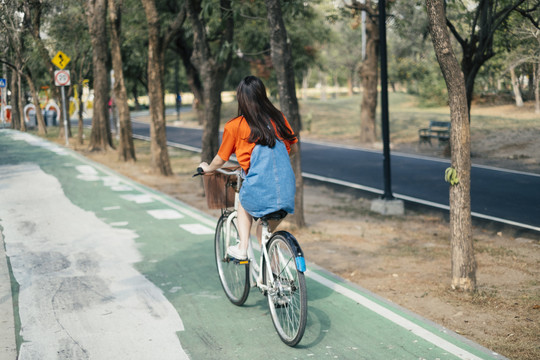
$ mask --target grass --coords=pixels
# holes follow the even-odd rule
[[[300,112],[303,124],[303,136],[314,138],[332,140],[344,140],[355,141],[359,139],[360,131],[360,113],[361,95],[357,94],[350,97],[329,98],[326,102],[316,99],[299,100]],[[450,121],[450,112],[448,107],[421,107],[416,96],[404,93],[390,92],[389,97],[389,110],[391,143],[415,142],[418,138],[418,129],[426,127],[430,120]],[[475,133],[495,132],[502,129],[524,129],[538,127],[538,115],[535,115],[531,105],[526,108],[518,109],[510,103],[506,105],[494,106],[473,105],[471,112],[471,133],[474,137]],[[222,125],[237,114],[237,102],[227,102],[222,104],[221,115],[221,121]],[[196,112],[181,113],[183,123],[197,124]],[[380,142],[380,100],[379,102],[376,124],[377,130],[377,136]],[[176,115],[167,117],[168,122],[176,121]],[[279,101],[273,99],[274,104],[279,105]]]

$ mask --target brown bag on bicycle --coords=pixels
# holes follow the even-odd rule
[[[235,193],[236,189],[236,176],[227,175],[217,172],[211,172],[213,173],[204,174],[203,179],[205,193],[207,204],[209,209],[222,209],[232,207],[234,206]],[[225,170],[230,171],[237,169],[237,168],[224,168]]]

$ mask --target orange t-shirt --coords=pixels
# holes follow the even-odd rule
[[[223,139],[218,154],[224,161],[228,161],[230,157],[234,152],[240,165],[246,173],[249,171],[251,154],[256,144],[248,141],[251,133],[251,130],[247,122],[243,116],[239,116],[227,122],[224,128]],[[278,139],[282,139],[289,153],[291,145],[299,141],[296,138],[291,141],[283,140],[277,133]],[[284,117],[286,126],[292,131],[292,129],[286,118]],[[274,126],[274,130],[276,125],[272,122]]]

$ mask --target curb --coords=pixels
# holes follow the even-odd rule
[[[13,360],[17,359],[17,353],[15,337],[15,328],[12,297],[11,286],[11,281],[3,237],[2,229],[0,227],[0,357],[5,360]]]

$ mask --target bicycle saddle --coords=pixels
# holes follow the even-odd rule
[[[265,215],[260,218],[260,219],[264,221],[273,220],[280,220],[286,217],[288,213],[284,210],[279,210]]]

